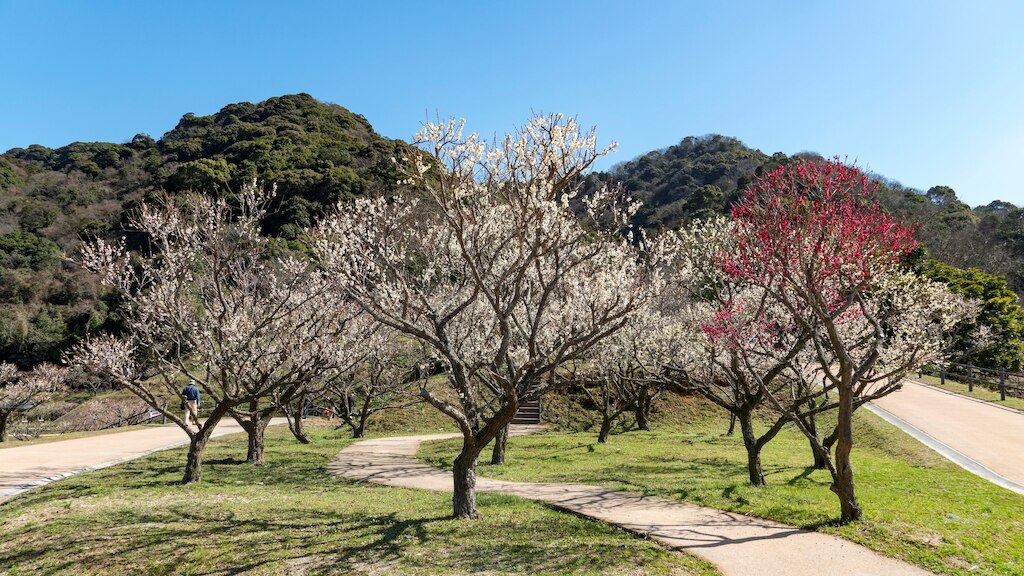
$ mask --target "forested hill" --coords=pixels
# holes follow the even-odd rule
[[[737,139],[719,135],[685,138],[677,145],[647,153],[616,166],[609,171],[591,174],[588,184],[591,188],[601,182],[619,182],[632,195],[645,203],[637,217],[639,224],[651,229],[678,227],[681,223],[713,213],[725,213],[754,175],[784,163],[819,156],[810,152],[790,156],[780,153],[769,155],[746,146]],[[1011,287],[1020,295],[1024,295],[1024,209],[1007,202],[997,201],[973,209],[959,200],[951,188],[939,185],[924,191],[907,188],[894,181],[876,175],[879,199],[887,210],[918,226],[917,235],[931,257],[961,268],[974,267],[1008,279]]]
[[[392,159],[401,155],[402,142],[381,138],[364,118],[337,105],[319,102],[305,93],[250,103],[231,104],[210,116],[185,115],[174,128],[157,140],[141,133],[126,143],[78,142],[56,149],[34,145],[0,154],[0,359],[30,365],[45,359],[56,360],[67,347],[90,331],[117,328],[116,303],[101,295],[90,276],[61,258],[61,253],[74,254],[81,236],[134,237],[126,227],[127,216],[140,201],[189,189],[227,195],[252,178],[278,186],[277,204],[265,223],[266,231],[288,242],[337,201],[374,191],[395,191],[398,179]],[[778,153],[770,156],[725,136],[687,137],[677,145],[630,160],[608,172],[589,175],[589,187],[603,180],[619,181],[645,204],[638,221],[649,228],[674,227],[691,218],[724,212],[755,173],[798,158]],[[973,210],[959,201],[952,190],[940,186],[922,193],[880,178],[883,205],[909,221],[922,223],[919,234],[932,256],[960,267],[974,266],[1009,279],[1018,293],[1024,294],[1024,212],[1011,204],[997,202]],[[1000,294],[1000,279],[986,279],[986,293]]]
[[[229,194],[243,182],[255,178],[278,186],[278,204],[266,224],[268,232],[288,240],[336,201],[372,191],[390,189],[396,181],[393,159],[402,143],[381,138],[364,118],[337,105],[318,102],[306,93],[272,98],[264,102],[231,104],[211,116],[187,115],[158,141],[141,133],[126,143],[78,142],[56,149],[35,145],[10,150],[0,156],[0,359],[30,364],[45,358],[54,359],[72,340],[115,320],[109,315],[116,303],[101,301],[92,278],[60,259],[60,251],[73,254],[81,236],[122,236],[127,213],[141,200],[189,189]]]

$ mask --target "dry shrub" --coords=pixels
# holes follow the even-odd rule
[[[145,411],[148,407],[146,403],[137,398],[124,396],[116,397],[94,398],[81,404],[66,414],[57,421],[57,429],[61,432],[66,432],[100,430],[116,424],[119,419],[125,419]]]

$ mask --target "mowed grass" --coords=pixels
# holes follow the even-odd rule
[[[668,497],[814,529],[848,538],[889,556],[896,557],[938,573],[1024,575],[1024,497],[998,487],[959,468],[865,410],[857,411],[854,458],[856,485],[866,520],[844,526],[836,525],[839,509],[827,472],[808,468],[811,455],[807,441],[796,430],[787,430],[765,448],[762,458],[769,487],[755,488],[748,485],[745,452],[739,436],[724,436],[729,421],[717,409],[696,400],[675,398],[663,411],[668,416],[651,432],[631,432],[612,436],[607,444],[597,444],[595,434],[556,432],[510,439],[505,466],[480,465],[480,476],[518,481],[579,482]],[[424,443],[418,456],[433,465],[447,468],[460,447],[456,441]]]
[[[1000,392],[995,389],[976,383],[972,392],[968,383],[948,378],[943,382],[939,377],[924,375],[919,381],[945,390],[1005,407],[1024,411],[1024,399],[1007,395],[1006,400],[1000,400]]]
[[[282,426],[268,432],[265,467],[244,464],[245,438],[239,435],[213,440],[207,451],[203,481],[196,485],[178,485],[186,452],[174,449],[111,468],[76,476],[27,493],[0,505],[0,574],[136,574],[140,575],[303,574],[385,575],[396,574],[593,574],[682,575],[715,574],[713,568],[689,556],[673,552],[607,524],[558,512],[539,504],[515,498],[480,494],[482,521],[450,521],[450,495],[379,486],[330,478],[325,467],[339,450],[353,441],[324,425],[310,429],[315,442],[308,446],[297,444]]]

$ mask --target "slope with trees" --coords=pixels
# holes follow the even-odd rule
[[[116,239],[124,235],[130,248],[140,248],[146,238],[131,228],[131,215],[141,203],[190,190],[217,193],[229,199],[254,178],[277,185],[278,193],[262,224],[263,230],[288,242],[336,202],[371,192],[394,190],[396,177],[392,160],[402,143],[381,138],[364,118],[337,105],[319,102],[306,93],[272,98],[263,102],[231,104],[210,116],[187,115],[159,140],[141,133],[125,143],[78,142],[54,149],[36,145],[8,150],[0,160],[0,357],[26,368],[46,360],[57,360],[62,352],[88,333],[119,329],[116,297],[104,294],[94,279],[60,257],[60,253],[74,254],[81,238]]]

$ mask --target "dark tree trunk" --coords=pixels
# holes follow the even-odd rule
[[[203,453],[214,428],[209,422],[191,437],[182,483],[187,484],[201,481]]]
[[[305,429],[301,410],[295,417],[294,420],[293,434],[298,441],[303,444],[311,444],[311,439]]]
[[[803,418],[802,421],[809,435],[808,441],[810,446],[813,458],[813,467],[816,469],[822,469],[826,468],[825,455],[819,449],[821,445],[816,425],[816,416],[812,413]],[[813,399],[808,402],[808,407],[812,410],[816,408],[816,403]]]
[[[600,443],[606,443],[608,439],[613,422],[613,418],[607,415],[603,415],[601,423],[597,440]]]
[[[749,410],[745,410],[736,415],[740,423],[742,438],[747,452],[749,480],[752,486],[765,486],[766,482],[763,473],[760,457],[760,453],[761,447],[758,442],[753,429],[752,412]]]
[[[650,431],[650,413],[653,400],[646,390],[641,392],[637,400],[634,410],[635,417],[638,429],[645,431]]]
[[[11,414],[11,412],[0,412],[0,442],[6,442],[7,440],[8,421]]]
[[[364,438],[368,421],[371,414],[369,407],[369,401],[367,401],[361,411],[357,422],[355,426],[353,426],[353,438]]]
[[[730,416],[729,425],[727,432],[726,431],[726,436],[731,436],[734,434],[736,422],[736,418],[735,414],[730,412]]]
[[[265,432],[271,420],[271,414],[263,414],[270,411],[262,411],[254,413],[246,430],[248,434],[248,439],[247,462],[256,465],[264,465],[264,458]]]
[[[465,438],[462,452],[455,459],[453,465],[454,488],[453,493],[453,519],[472,519],[479,518],[480,514],[477,508],[476,501],[475,480],[476,482],[475,470],[480,449],[476,447],[473,439]]]
[[[293,412],[287,403],[281,406],[287,420],[289,429],[298,442],[305,444],[311,444],[311,439],[305,430],[303,421],[305,402],[305,395],[301,395],[297,401],[298,410]]]
[[[491,465],[501,465],[505,463],[505,456],[508,438],[509,426],[507,425],[500,428],[495,438],[492,452]]]
[[[835,472],[831,489],[839,498],[841,509],[841,522],[846,523],[862,519],[862,510],[856,498],[852,465],[850,457],[853,445],[852,418],[854,410],[852,393],[845,386],[840,389],[839,410],[837,432],[838,432],[835,453]]]

